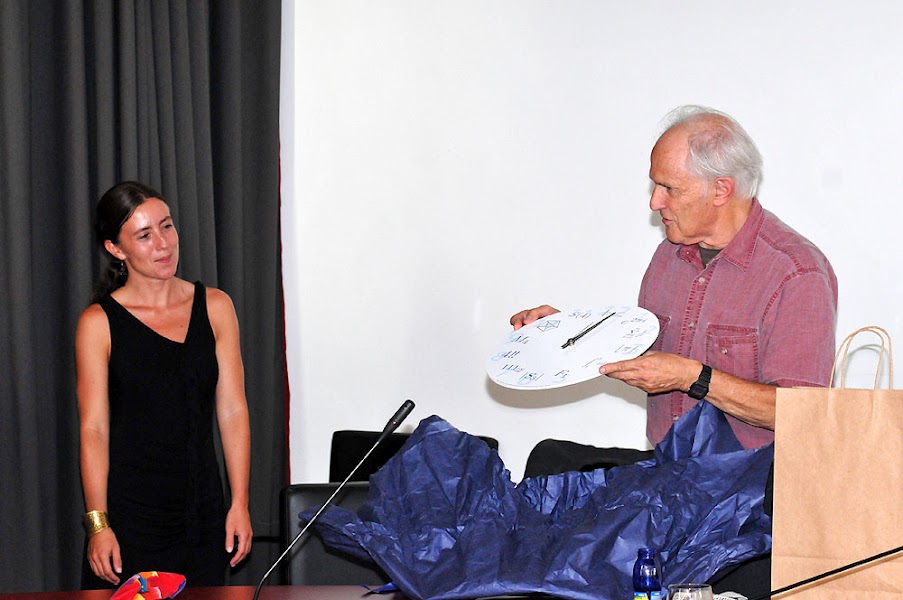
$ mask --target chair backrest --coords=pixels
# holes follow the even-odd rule
[[[570,471],[588,471],[625,465],[652,458],[655,453],[651,450],[642,450],[613,447],[601,448],[562,440],[546,439],[536,444],[526,460],[524,478],[555,474]]]
[[[343,481],[380,436],[382,432],[354,430],[341,430],[333,433],[331,447],[329,474],[329,480],[333,482]],[[350,481],[368,481],[370,475],[374,473],[399,451],[411,434],[407,433],[392,433],[373,452],[352,477]],[[499,446],[498,441],[490,437],[478,436],[492,449],[497,451]]]
[[[361,563],[353,558],[333,551],[325,546],[315,531],[316,527],[312,527],[297,543],[290,554],[283,559],[282,568],[283,581],[289,585],[381,585],[389,582],[389,578],[375,565]],[[291,485],[283,489],[281,495],[281,526],[282,548],[287,547],[304,525],[297,516],[306,509],[319,508],[337,488],[338,483],[308,483]],[[367,500],[369,483],[349,482],[331,504],[355,511]]]

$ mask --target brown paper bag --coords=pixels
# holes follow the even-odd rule
[[[847,337],[838,350],[834,370],[840,374],[840,387],[832,388],[786,388],[777,390],[772,571],[772,591],[903,545],[903,390],[893,390],[891,341],[886,331],[878,327],[864,327]],[[872,598],[903,599],[903,552],[775,596],[782,600]],[[848,389],[844,387],[848,351],[855,335],[864,332],[874,333],[882,340],[874,389]],[[889,389],[877,389],[885,348],[889,358]]]

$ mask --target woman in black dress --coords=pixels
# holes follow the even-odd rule
[[[110,269],[95,291],[94,302],[82,313],[76,335],[77,388],[80,418],[80,456],[88,538],[83,588],[113,587],[137,572],[154,570],[182,573],[192,585],[223,585],[227,563],[234,566],[249,554],[252,535],[248,504],[250,433],[236,313],[226,293],[178,278],[179,241],[168,206],[158,192],[134,182],[124,182],[107,191],[97,206],[97,229],[101,243],[112,258]],[[214,414],[220,432],[231,496],[227,507],[214,448]]]

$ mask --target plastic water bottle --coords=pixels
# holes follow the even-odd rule
[[[634,565],[632,577],[634,592],[634,599],[657,600],[662,600],[662,581],[660,561],[657,550],[649,548],[639,548],[637,555],[637,559]]]

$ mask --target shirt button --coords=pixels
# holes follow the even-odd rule
[[[704,284],[706,282],[705,277],[701,277],[698,279],[699,283]]]
[[[721,348],[721,352],[723,355],[727,355],[728,353],[728,349],[726,348]]]
[[[672,417],[672,421],[674,422],[678,421],[680,417],[676,415]]]
[[[694,326],[695,325],[692,321],[688,323],[688,328],[692,329]]]

